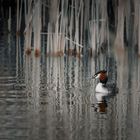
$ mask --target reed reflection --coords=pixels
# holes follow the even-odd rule
[[[41,75],[40,72],[40,58],[35,58],[34,55],[32,59],[32,56],[28,56],[26,57],[25,66],[25,77],[26,87],[28,99],[31,99],[32,103],[37,107],[39,104],[40,88],[40,80],[41,82],[40,75]]]

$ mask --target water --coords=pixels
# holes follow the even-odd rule
[[[119,140],[123,139],[132,140],[139,140],[140,136],[140,60],[134,52],[133,49],[126,49],[123,53],[119,51],[108,55],[99,55],[96,59],[92,58],[80,59],[73,57],[48,57],[42,56],[36,59],[33,54],[30,56],[25,57],[22,53],[21,45],[17,54],[16,49],[16,44],[15,37],[5,32],[1,35],[0,42],[0,117],[0,139],[3,140],[75,140]],[[101,111],[97,110],[93,107],[96,103],[95,92],[94,93],[96,82],[90,77],[94,75],[95,71],[106,66],[109,66],[107,68],[109,72],[109,82],[117,83],[118,93],[108,99],[105,107],[105,111]]]

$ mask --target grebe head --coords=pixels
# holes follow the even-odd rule
[[[95,73],[94,78],[99,79],[101,83],[106,84],[108,80],[107,71],[105,70],[100,70],[102,71],[97,71],[99,72]]]

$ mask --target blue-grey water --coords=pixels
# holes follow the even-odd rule
[[[20,41],[18,47],[16,44],[16,37],[3,31],[0,37],[0,139],[3,140],[139,140],[140,138],[140,62],[140,58],[134,53],[133,49],[127,49],[123,52],[117,51],[107,54],[101,54],[95,58],[81,58],[62,56],[64,57],[47,57],[42,53],[39,58],[35,58],[33,54],[29,56],[25,56],[22,49],[23,39],[19,37]],[[107,102],[101,108],[97,107],[95,110],[97,103],[95,96],[95,87],[97,82],[91,78],[96,71],[104,68],[108,69],[109,78],[109,82],[115,83],[117,85],[118,93],[107,99]]]

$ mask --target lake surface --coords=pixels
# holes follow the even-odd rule
[[[140,58],[134,53],[133,49],[127,49],[123,52],[113,53],[113,49],[109,54],[101,54],[95,58],[91,58],[85,57],[80,59],[71,56],[57,57],[47,57],[42,54],[40,58],[35,58],[33,54],[30,56],[25,56],[23,53],[22,46],[18,46],[18,52],[16,45],[15,37],[5,32],[0,36],[0,127],[0,139],[4,140],[77,140],[139,140],[140,138]],[[95,73],[95,72],[101,69],[107,69],[109,76],[109,83],[116,83],[118,91],[114,96],[108,98],[105,104],[99,106],[95,97],[95,87],[98,82],[91,78]],[[21,38],[21,45],[23,41]]]

